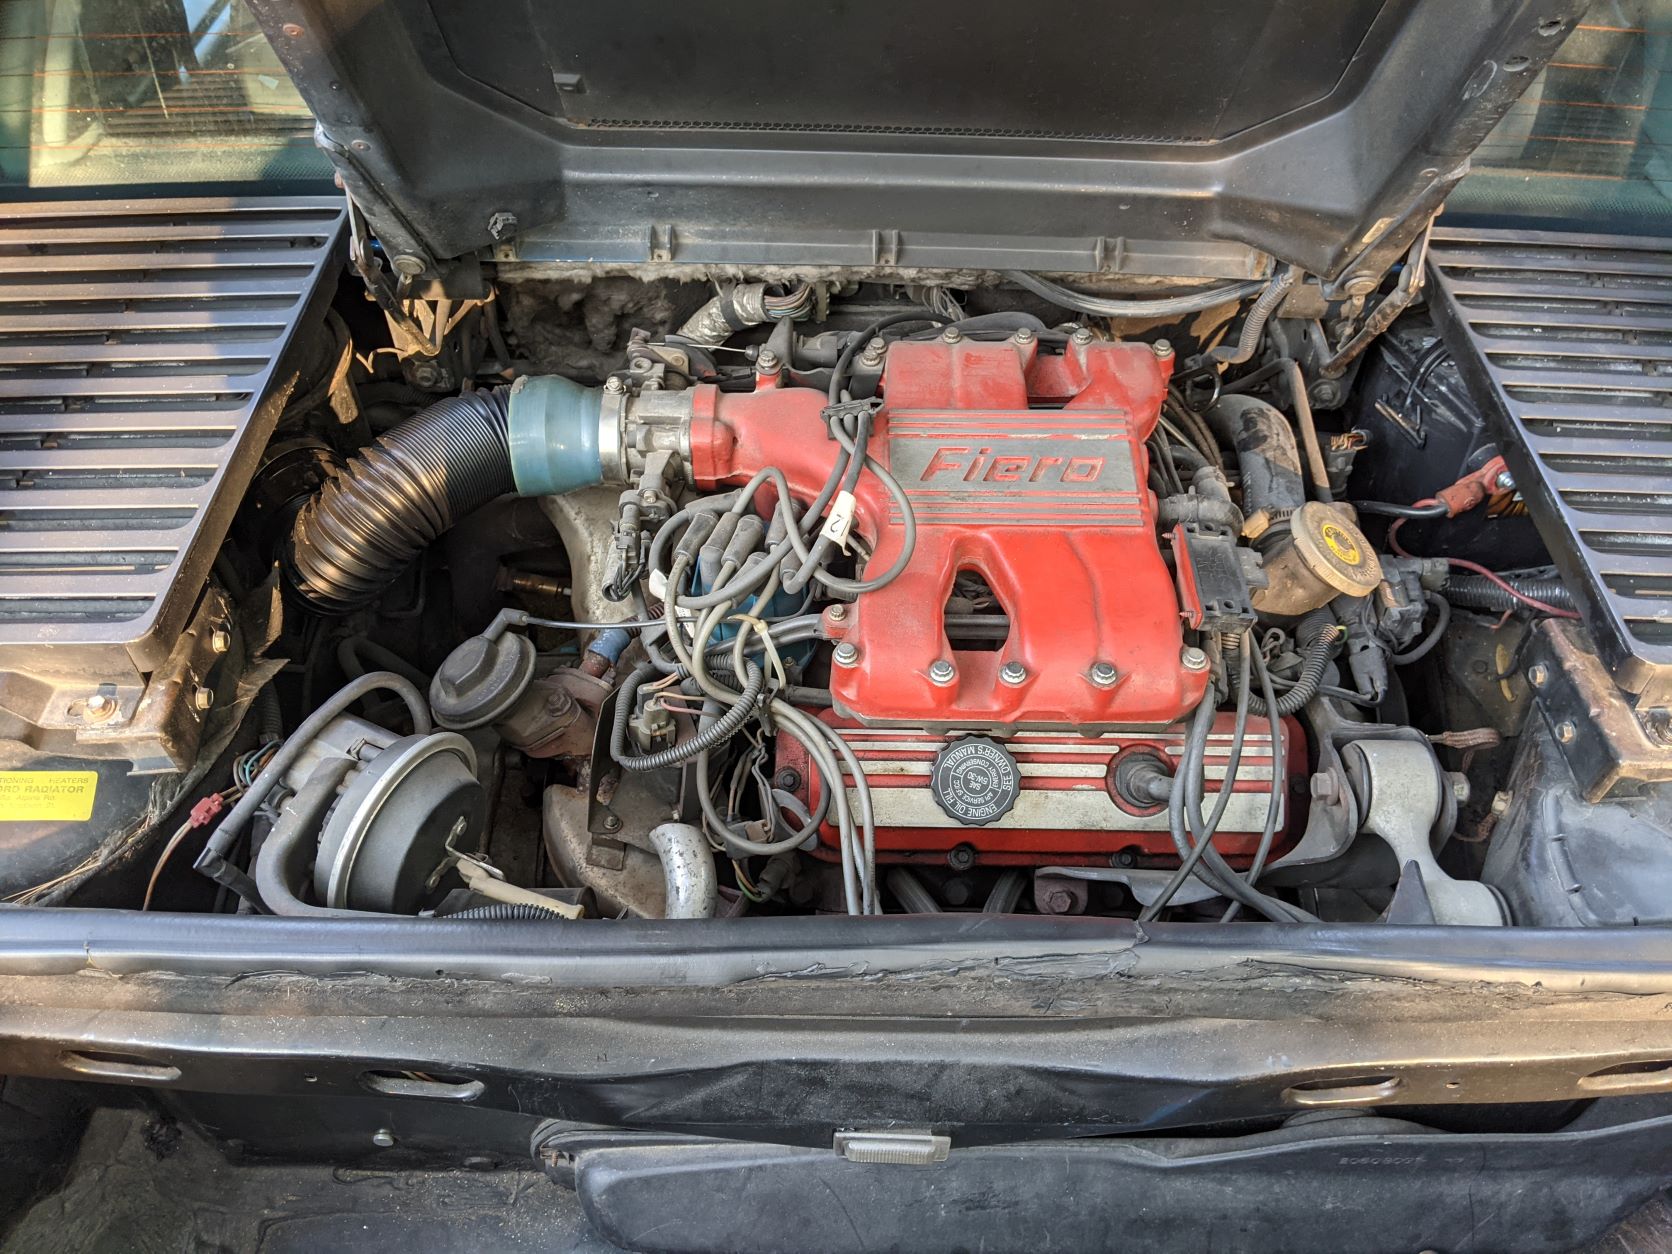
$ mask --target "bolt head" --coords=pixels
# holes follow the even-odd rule
[[[851,641],[842,641],[835,648],[833,658],[836,665],[844,667],[851,667],[857,665],[860,659],[860,651]]]
[[[95,693],[83,701],[82,718],[89,722],[102,722],[112,718],[119,712],[119,703],[116,698],[103,693]]]
[[[758,373],[769,375],[779,372],[781,363],[777,354],[770,350],[763,350],[758,356],[756,365]]]
[[[1516,486],[1516,482],[1512,474],[1506,470],[1497,475],[1495,482],[1497,489],[1503,491],[1512,491]]]
[[[604,381],[603,388],[604,392],[613,395],[619,395],[625,390],[625,386],[623,382],[619,377],[612,375]]]
[[[1199,648],[1192,646],[1186,646],[1181,652],[1181,663],[1188,672],[1200,672],[1206,670],[1210,664],[1207,654]]]
[[[303,27],[295,23],[285,23],[281,28],[283,34],[289,38],[298,38],[304,33]]]
[[[217,654],[224,654],[230,651],[232,640],[230,633],[224,629],[216,629],[210,635],[210,646],[212,651]]]
[[[1548,668],[1544,664],[1540,663],[1530,667],[1527,672],[1528,681],[1534,688],[1541,688],[1548,682],[1549,674]]]
[[[1329,772],[1319,772],[1311,775],[1310,786],[1310,794],[1314,799],[1327,803],[1336,800],[1340,794],[1338,782],[1335,776]]]
[[[964,338],[962,334],[955,326],[948,326],[943,331],[941,335],[943,342],[950,344],[955,344],[959,342]]]
[[[866,346],[866,352],[880,356],[886,352],[887,346],[886,340],[879,336],[869,340]]]
[[[799,772],[791,768],[784,768],[777,772],[775,783],[777,788],[788,791],[792,791],[801,785],[802,779]]]
[[[1000,679],[1004,684],[1015,686],[1025,682],[1028,676],[1027,670],[1020,662],[1011,661],[1004,663],[999,672]]]
[[[372,1140],[374,1145],[380,1148],[390,1148],[396,1144],[397,1139],[389,1128],[380,1128],[373,1133]]]
[[[501,242],[514,236],[518,232],[519,224],[517,216],[509,211],[498,211],[490,215],[487,225],[489,236],[497,242]]]
[[[833,622],[841,622],[846,621],[848,614],[848,606],[844,603],[839,602],[829,606],[825,612],[829,620]]]
[[[399,253],[393,257],[391,263],[394,270],[403,276],[414,277],[421,274],[428,268],[425,259],[417,254],[409,253]]]
[[[1117,669],[1111,664],[1106,662],[1097,662],[1090,668],[1089,675],[1091,682],[1100,687],[1108,687],[1113,685],[1119,677]]]
[[[1572,743],[1577,737],[1577,729],[1573,721],[1563,721],[1556,726],[1555,731],[1557,740],[1564,744]]]
[[[1012,337],[1015,342],[1022,345],[1032,344],[1036,338],[1035,332],[1031,328],[1025,327],[1021,327],[1016,330]]]
[[[1075,330],[1072,334],[1071,339],[1074,344],[1083,346],[1088,345],[1093,341],[1094,337],[1092,332],[1084,327]]]
[[[936,659],[928,669],[928,675],[932,682],[938,685],[946,685],[952,683],[956,676],[956,671],[952,662],[946,659]]]
[[[1168,339],[1158,339],[1151,346],[1152,352],[1159,360],[1173,356],[1173,347]]]
[[[1344,285],[1344,290],[1351,296],[1365,296],[1374,291],[1378,285],[1378,280],[1375,276],[1359,275],[1348,279]]]
[[[192,699],[194,708],[201,712],[207,712],[213,707],[215,696],[214,691],[206,686],[199,685],[193,689]]]
[[[602,822],[603,828],[607,831],[614,832],[620,830],[622,823],[621,819],[613,813],[605,816]]]
[[[1467,776],[1460,772],[1448,772],[1448,782],[1454,798],[1460,804],[1466,804],[1470,798],[1472,790],[1470,782]]]
[[[1044,905],[1047,912],[1053,914],[1064,914],[1071,910],[1073,903],[1073,896],[1067,890],[1057,889],[1049,892],[1045,898]]]

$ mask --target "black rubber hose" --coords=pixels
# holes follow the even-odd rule
[[[342,614],[374,601],[428,545],[460,519],[514,488],[508,441],[508,393],[498,388],[442,399],[385,434],[353,458],[304,505],[295,522],[284,560],[289,581],[312,606],[325,613]]]
[[[1278,409],[1257,398],[1230,393],[1219,398],[1202,414],[1213,433],[1236,450],[1241,476],[1243,514],[1250,517],[1263,510],[1295,510],[1306,501],[1299,451],[1291,424]]]
[[[1279,272],[1251,308],[1234,346],[1219,346],[1209,351],[1208,356],[1215,362],[1226,365],[1244,364],[1253,357],[1267,321],[1298,280],[1300,273],[1297,267],[1290,265]]]
[[[1486,578],[1476,575],[1452,575],[1444,586],[1445,597],[1455,606],[1498,613],[1523,608],[1522,603]],[[1509,573],[1498,576],[1523,595],[1560,609],[1574,609],[1573,596],[1560,579],[1552,574],[1532,576]]]
[[[559,911],[529,904],[498,903],[473,907],[441,917],[451,920],[511,921],[570,922]]]
[[[1296,632],[1297,637],[1302,643],[1302,663],[1300,673],[1293,687],[1277,698],[1275,713],[1278,718],[1295,714],[1318,695],[1339,634],[1337,624],[1327,610],[1314,610],[1303,619]],[[1250,695],[1249,706],[1251,714],[1266,717],[1270,709],[1262,696]]]
[[[684,742],[652,754],[636,755],[627,751],[626,731],[633,712],[637,691],[648,679],[661,676],[661,669],[651,663],[643,664],[631,674],[617,693],[610,743],[611,757],[625,769],[636,771],[656,770],[681,764],[694,758],[705,749],[712,748],[733,736],[756,711],[756,704],[764,688],[765,676],[760,667],[747,661],[743,690],[737,702],[720,717]],[[673,672],[682,679],[690,677],[688,668],[679,665]]]

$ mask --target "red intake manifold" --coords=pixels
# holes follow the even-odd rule
[[[900,341],[890,347],[869,450],[902,484],[918,524],[915,550],[901,577],[825,620],[829,636],[856,646],[855,664],[835,669],[830,683],[838,712],[861,723],[938,729],[1171,726],[1197,705],[1207,685],[1206,670],[1185,665],[1179,597],[1158,545],[1144,442],[1157,422],[1172,361],[1140,343],[1070,344],[1061,357],[1012,342]],[[709,385],[696,389],[690,459],[699,485],[741,484],[764,465],[782,468],[795,494],[810,500],[824,484],[836,451],[820,416],[826,399],[814,389],[766,385],[751,394],[723,394]],[[1009,635],[998,650],[954,650],[944,631],[943,612],[960,571],[981,575],[1010,620]],[[867,472],[857,486],[856,531],[871,549],[870,571],[886,570],[902,550],[905,528],[879,478]]]

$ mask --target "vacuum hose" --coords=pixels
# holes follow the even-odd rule
[[[363,449],[303,507],[294,525],[284,564],[292,584],[315,608],[328,613],[345,613],[374,601],[426,546],[460,519],[515,487],[509,446],[507,389],[500,388],[441,399]]]

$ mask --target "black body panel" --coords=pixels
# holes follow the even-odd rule
[[[1551,55],[1586,4],[1480,0],[1187,0],[1161,7],[1139,0],[1021,9],[994,1],[897,5],[880,0],[788,10],[763,0],[701,7],[664,0],[562,7],[515,0],[461,7],[416,0],[251,0],[254,10],[319,120],[322,138],[392,252],[444,259],[496,242],[496,257],[615,264],[675,262],[1049,270],[1245,277],[1264,268],[1263,252],[1334,277],[1351,263],[1379,275],[1465,169],[1468,155]]]

